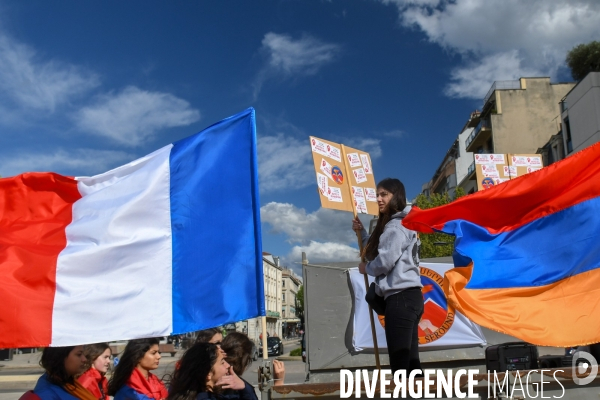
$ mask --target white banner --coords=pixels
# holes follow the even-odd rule
[[[423,286],[422,292],[425,302],[424,313],[419,324],[419,342],[421,348],[431,349],[478,345],[485,346],[487,342],[479,326],[471,321],[448,304],[442,288],[445,271],[454,268],[453,264],[421,263],[421,282]],[[366,292],[363,275],[359,273],[357,267],[349,270],[350,277],[354,293],[354,310],[353,345],[356,351],[373,348],[373,343],[368,312],[368,305],[364,299]],[[378,348],[387,348],[384,327],[384,319],[373,312],[375,317]],[[369,283],[373,282],[374,278],[369,276]]]

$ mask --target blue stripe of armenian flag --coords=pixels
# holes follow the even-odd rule
[[[455,235],[455,268],[446,273],[445,290],[449,301],[465,315],[476,323],[538,345],[565,347],[600,342],[600,144],[596,144],[566,159],[535,172],[504,183],[496,187],[464,197],[452,203],[429,210],[420,210],[416,206],[402,222],[407,228],[425,233],[440,232]]]

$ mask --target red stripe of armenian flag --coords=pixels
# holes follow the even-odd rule
[[[402,222],[407,228],[426,233],[437,231],[455,235],[455,268],[446,273],[445,290],[449,301],[460,311],[476,323],[538,345],[565,347],[600,342],[600,144],[596,144],[566,159],[535,172],[510,181],[496,187],[467,196],[447,205],[427,210],[420,210],[416,206]]]

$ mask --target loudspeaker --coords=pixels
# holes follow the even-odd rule
[[[488,371],[496,371],[500,372],[516,370],[520,370],[537,369],[538,359],[538,354],[537,347],[528,343],[520,342],[510,342],[507,343],[489,346],[485,351],[486,367]]]

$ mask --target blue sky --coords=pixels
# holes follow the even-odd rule
[[[264,250],[281,256],[292,267],[304,249],[311,261],[356,259],[356,247],[348,213],[320,209],[308,140],[309,134],[371,152],[376,179],[396,176],[405,183],[410,199],[418,194],[423,183],[429,180],[472,111],[481,107],[482,98],[494,81],[530,76],[550,76],[555,82],[572,80],[564,64],[565,53],[575,45],[599,39],[600,3],[596,0],[501,0],[477,0],[231,1],[198,1],[106,0],[101,2],[0,0],[0,175],[9,176],[28,171],[50,171],[77,176],[97,174],[130,161],[253,105],[257,113],[258,141]]]

